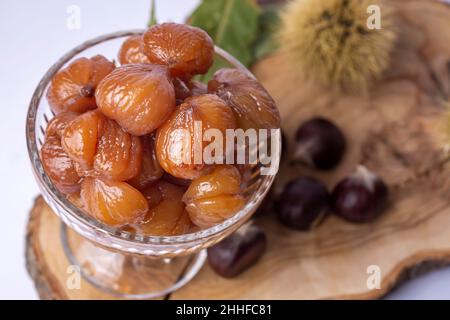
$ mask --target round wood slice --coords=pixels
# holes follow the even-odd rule
[[[69,262],[65,256],[61,242],[61,222],[48,206],[43,199],[40,195],[36,199],[28,221],[26,240],[26,266],[29,274],[33,280],[38,294],[41,299],[110,299],[114,297],[98,290],[85,281],[81,280],[81,285],[79,290],[69,290],[66,284],[70,275]]]
[[[450,177],[449,148],[443,143],[442,122],[443,102],[450,96],[450,8],[441,2],[429,0],[391,0],[398,13],[399,38],[390,67],[381,81],[365,94],[340,94],[309,81],[304,81],[300,73],[287,63],[285,57],[279,53],[263,60],[254,67],[255,74],[276,100],[283,119],[282,124],[289,146],[293,146],[293,135],[300,123],[312,117],[320,115],[331,119],[342,128],[348,139],[348,150],[342,164],[335,171],[319,172],[302,167],[289,165],[289,155],[283,160],[275,187],[279,189],[294,176],[311,175],[320,178],[331,188],[342,178],[352,172],[359,163],[379,174],[389,184],[391,191],[389,209],[378,219],[370,224],[354,225],[330,215],[315,231],[297,232],[280,225],[273,216],[267,215],[256,219],[268,234],[268,249],[264,256],[254,267],[232,280],[218,277],[207,264],[192,282],[169,297],[175,299],[283,299],[380,298],[401,281],[430,269],[450,263]],[[68,291],[65,285],[68,264],[59,240],[60,221],[39,197],[31,213],[27,237],[27,267],[41,298],[93,298],[106,299],[111,297],[82,281],[82,290]],[[381,288],[368,289],[368,266],[378,266],[381,273]]]

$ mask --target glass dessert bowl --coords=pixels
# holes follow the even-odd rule
[[[132,30],[112,33],[88,41],[74,48],[58,60],[46,73],[37,86],[30,103],[26,123],[27,146],[35,177],[45,200],[62,221],[61,232],[61,241],[70,264],[77,267],[86,281],[98,288],[118,297],[140,299],[166,296],[189,282],[201,268],[206,258],[206,248],[218,242],[236,230],[248,220],[257,209],[271,186],[276,172],[269,174],[262,174],[261,170],[265,165],[260,162],[249,167],[248,179],[244,189],[245,205],[235,214],[221,223],[208,228],[181,235],[169,236],[147,236],[104,224],[79,208],[69,201],[66,196],[57,189],[44,169],[40,155],[40,150],[44,141],[47,124],[55,115],[44,96],[54,75],[72,61],[82,56],[92,56],[99,53],[113,60],[123,41],[129,36],[142,34],[145,30]],[[219,60],[228,67],[238,69],[253,77],[251,73],[233,57],[222,49],[214,47],[214,60]],[[275,153],[271,155],[271,165],[277,169],[280,159],[281,139],[277,134]]]

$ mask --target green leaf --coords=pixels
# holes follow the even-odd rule
[[[268,55],[274,52],[278,49],[278,44],[274,38],[271,34],[262,34],[257,41],[254,46],[254,55],[255,61],[256,61],[263,58]]]
[[[258,36],[253,47],[255,60],[260,59],[267,55],[272,53],[278,49],[278,44],[276,40],[276,32],[280,22],[279,15],[279,6],[267,6],[261,14],[259,18],[259,29]]]
[[[148,22],[147,25],[149,27],[153,25],[157,24],[156,13],[156,11],[155,0],[151,0],[150,17]]]
[[[259,24],[259,17],[260,9],[254,0],[203,0],[192,14],[189,20],[192,25],[203,29],[211,36],[216,45],[227,51],[245,65],[248,66],[253,62],[253,50],[252,46],[257,37]]]

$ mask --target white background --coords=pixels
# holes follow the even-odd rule
[[[118,0],[114,1],[108,0],[54,0],[36,1],[0,0],[0,7],[0,137],[2,141],[0,152],[0,205],[1,211],[0,230],[0,299],[33,299],[37,298],[33,285],[25,270],[24,251],[25,229],[29,210],[38,191],[32,175],[25,144],[25,117],[28,104],[34,89],[43,74],[59,57],[73,47],[90,38],[112,31],[145,27],[149,12],[150,0]],[[408,298],[419,299],[450,299],[450,267],[421,277],[404,285],[388,297],[396,299]],[[197,0],[157,0],[157,14],[159,21],[172,21],[181,22],[196,5]],[[81,10],[81,30],[69,30],[66,25],[68,16],[67,9],[71,5],[78,5]]]

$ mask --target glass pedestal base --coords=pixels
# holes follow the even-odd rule
[[[143,256],[127,254],[108,250],[98,246],[87,240],[62,223],[61,230],[61,238],[64,251],[70,263],[79,268],[82,277],[88,282],[97,288],[120,298],[138,299],[166,298],[173,292],[177,290],[192,280],[202,267],[206,259],[206,249],[193,255],[162,259],[155,259]]]

